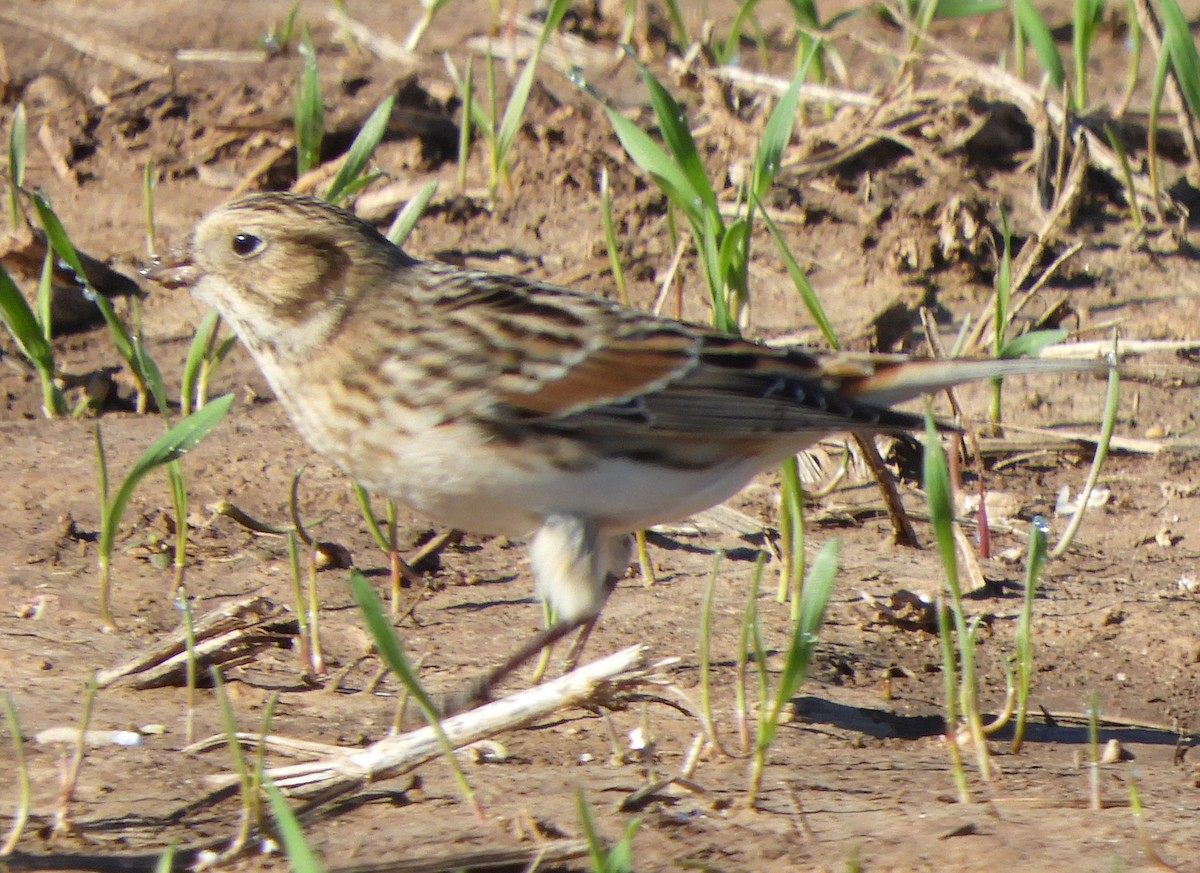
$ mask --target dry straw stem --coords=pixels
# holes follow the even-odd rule
[[[282,607],[265,597],[252,596],[231,603],[196,620],[193,628],[197,657],[202,665],[242,663],[252,658],[257,651],[280,642],[284,637],[278,626],[293,621]],[[97,673],[97,687],[104,688],[127,676],[137,675],[136,688],[158,687],[167,684],[182,684],[186,658],[186,629],[182,627],[157,645],[123,664]]]
[[[1038,129],[1037,119],[1044,115],[1050,129],[1057,131],[1065,127],[1073,138],[1081,138],[1086,144],[1091,165],[1107,174],[1119,185],[1123,184],[1124,173],[1120,158],[1099,134],[1078,122],[1076,118],[1065,110],[1057,98],[1043,94],[1040,89],[997,67],[981,64],[934,40],[929,40],[930,45],[935,47],[941,63],[959,79],[966,77],[972,79],[983,87],[1006,96],[1019,108],[1034,129]],[[1137,172],[1132,174],[1133,185],[1140,199],[1147,203],[1153,202],[1154,192],[1147,174]],[[1178,212],[1180,207],[1169,195],[1164,193],[1172,210]]]
[[[660,681],[659,675],[673,660],[647,666],[650,648],[636,645],[579,668],[559,678],[442,721],[441,729],[455,749],[547,716],[563,708],[603,699],[631,686]],[[363,749],[326,749],[327,758],[302,764],[268,769],[267,775],[281,790],[299,794],[320,793],[324,803],[372,783],[402,775],[445,753],[434,729],[428,726],[401,735],[387,737]],[[218,788],[236,784],[236,776],[225,774],[210,779]]]
[[[326,11],[326,19],[340,27],[360,45],[370,51],[382,60],[396,63],[410,69],[416,66],[417,59],[414,53],[390,38],[373,30],[367,25],[351,17],[336,5],[331,5]]]
[[[542,50],[541,61],[565,76],[578,68],[588,71],[616,66],[610,50],[602,49],[575,35],[560,31],[555,33]],[[483,55],[489,51],[495,59],[513,62],[526,60],[534,54],[545,24],[525,16],[516,16],[512,22],[515,31],[511,37],[500,38],[486,37],[475,37],[467,41],[467,47]]]
[[[1170,68],[1165,87],[1165,93],[1176,112],[1179,126],[1194,174],[1200,175],[1200,155],[1193,126],[1193,119],[1189,107],[1180,90],[1174,70]],[[1132,0],[1143,34],[1153,53],[1158,54],[1164,51],[1163,42],[1163,27],[1156,13],[1147,0]]]
[[[166,64],[149,59],[135,51],[127,45],[100,40],[92,36],[65,28],[61,14],[51,20],[45,19],[24,9],[17,8],[19,4],[0,6],[0,19],[62,42],[83,54],[96,58],[141,79],[153,79],[168,75],[169,69]]]

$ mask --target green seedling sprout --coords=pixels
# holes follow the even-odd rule
[[[1159,4],[1163,28],[1163,52],[1169,55],[1171,68],[1185,100],[1193,116],[1200,115],[1200,58],[1191,34],[1190,27],[1176,0],[1161,0]]]
[[[1008,338],[1015,313],[1011,305],[1012,293],[1012,231],[1004,211],[1000,208],[1001,253],[994,284],[994,293],[992,301],[993,341],[993,354],[995,358],[1006,359],[1024,357],[1035,357],[1047,346],[1063,341],[1069,333],[1063,329],[1053,329],[1033,331]],[[1002,414],[1002,379],[996,378],[991,380],[992,394],[989,409],[989,420],[994,427],[998,427]]]
[[[1124,145],[1110,126],[1106,124],[1104,128],[1105,135],[1111,147],[1118,158],[1121,169],[1121,179],[1124,189],[1136,235],[1140,237],[1145,233],[1145,224],[1142,217],[1141,208],[1133,180],[1132,169]]]
[[[263,785],[270,807],[276,830],[282,844],[289,868],[294,873],[324,873],[325,869],[307,844],[301,824],[274,783],[267,779]]]
[[[806,309],[824,339],[833,350],[840,350],[840,344],[821,302],[795,258],[776,224],[764,207],[759,209],[765,226],[776,245],[790,278]]]
[[[805,567],[805,534],[803,492],[799,476],[799,465],[796,457],[792,456],[783,462],[781,469],[781,486],[779,520],[778,524],[781,540],[781,570],[777,598],[780,603],[791,601],[791,621],[796,621],[799,617],[801,585]]]
[[[644,131],[608,105],[604,109],[623,148],[644,173],[648,174],[688,222],[706,280],[714,328],[737,334],[749,300],[749,273],[751,233],[757,206],[781,168],[782,155],[792,133],[801,86],[807,74],[807,61],[798,71],[769,116],[760,141],[744,198],[746,211],[726,224],[682,108],[646,67],[639,65],[640,75],[647,88],[665,146],[660,146]],[[802,578],[802,551],[795,548],[799,538],[797,514],[793,511],[785,535],[789,542],[788,553],[794,559],[782,567],[781,586],[794,587],[789,580]],[[787,494],[795,496],[801,492],[796,466],[785,465],[782,471]],[[587,91],[586,83],[576,80]]]
[[[299,53],[304,61],[296,91],[294,131],[297,154],[297,175],[302,176],[316,167],[320,163],[321,146],[324,134],[324,109],[321,91],[316,51],[309,28],[306,24],[302,29]]]
[[[799,619],[793,623],[793,634],[786,655],[783,670],[777,682],[773,696],[760,709],[757,732],[752,753],[747,802],[751,809],[756,805],[767,760],[768,751],[773,741],[784,707],[797,692],[807,675],[837,572],[841,540],[833,539],[828,542],[815,557],[801,591],[801,607]],[[760,661],[760,670],[765,670],[765,663]]]
[[[424,185],[418,193],[410,199],[397,214],[385,235],[388,240],[397,246],[403,246],[415,227],[437,190],[437,181],[430,181]]]
[[[19,198],[19,192],[24,183],[24,179],[28,145],[27,130],[27,114],[22,102],[14,108],[9,130],[8,169],[8,180],[9,220],[14,229],[23,225],[24,217]]]
[[[144,412],[147,392],[146,376],[141,367],[131,338],[125,326],[117,315],[108,299],[96,292],[89,283],[80,259],[63,226],[46,199],[40,193],[34,192],[32,199],[41,224],[46,234],[48,243],[55,253],[74,273],[77,281],[83,285],[85,295],[96,305],[109,329],[110,336],[118,353],[130,371],[135,383],[137,394],[136,406],[139,413]]]
[[[240,740],[236,717],[220,670],[213,665],[210,671],[224,735],[234,772],[238,780],[241,809],[238,831],[223,857],[228,858],[238,854],[246,845],[254,828],[262,825],[262,804],[254,783],[254,777]]]
[[[489,187],[489,196],[493,201],[500,181],[511,189],[510,167],[512,146],[522,123],[526,107],[542,52],[551,34],[556,32],[569,6],[569,0],[553,0],[546,11],[545,21],[533,51],[513,86],[502,117],[497,125],[496,93],[492,57],[488,55],[489,97],[492,110],[490,124],[485,128],[480,125],[478,115],[475,120],[476,125],[483,129],[491,145]]]
[[[1070,546],[1081,525],[1091,495],[1099,480],[1109,449],[1119,407],[1119,372],[1115,364],[1116,360],[1117,339],[1114,331],[1113,342],[1114,348],[1107,386],[1105,407],[1101,426],[1101,430],[1085,485],[1078,496],[1078,504],[1061,538],[1050,553],[1053,558],[1061,557]]]
[[[709,574],[702,598],[700,614],[700,624],[697,642],[697,656],[699,680],[699,717],[703,728],[713,746],[720,748],[712,706],[711,683],[711,651],[713,606],[716,582],[723,553],[718,549],[714,556],[712,569]]]
[[[259,46],[270,55],[279,55],[288,52],[295,33],[295,27],[300,6],[299,0],[290,9],[283,23],[280,27],[271,26],[268,30],[258,41]]]
[[[1170,54],[1165,50],[1161,50],[1158,57],[1152,84],[1152,89],[1147,122],[1147,150],[1146,154],[1147,170],[1153,202],[1154,215],[1162,222],[1164,213],[1162,206],[1162,186],[1157,146],[1161,109],[1170,62]]]
[[[995,279],[995,288],[993,322],[995,356],[1000,358],[1011,317],[1009,306],[1011,300],[1012,282],[1012,234],[1005,211],[1000,208],[1001,248],[1001,255]],[[992,395],[989,410],[989,420],[993,426],[998,426],[1001,418],[1002,408],[1001,395],[1003,382],[999,377],[991,380]]]
[[[178,850],[179,841],[177,837],[173,837],[170,841],[168,845],[159,856],[154,867],[154,873],[173,873],[175,860]]]
[[[52,347],[44,330],[24,296],[12,280],[6,270],[0,264],[0,319],[13,338],[24,357],[29,360],[38,376],[41,385],[43,414],[50,418],[66,415],[69,410],[64,396],[56,383],[56,371]]]
[[[415,52],[419,42],[437,14],[450,0],[419,0],[422,11],[422,16],[412,28],[403,45],[408,52]]]
[[[370,504],[370,495],[361,484],[354,482],[352,488],[362,516],[372,537],[380,549],[388,557],[390,580],[391,614],[393,618],[399,616],[401,609],[401,591],[403,576],[401,568],[402,562],[399,555],[397,532],[397,508],[395,502],[390,499],[385,500],[386,531],[381,527]]]
[[[142,184],[146,249],[148,258],[152,260],[157,256],[155,212],[154,207],[154,192],[157,181],[157,172],[152,161],[147,161],[144,166]]]
[[[668,17],[675,35],[679,55],[683,55],[687,52],[692,42],[680,7],[679,0],[665,0]]]
[[[1105,0],[1074,0],[1072,36],[1072,53],[1074,62],[1075,78],[1074,100],[1076,111],[1085,112],[1089,102],[1087,63],[1093,41],[1102,23],[1105,4]]]
[[[743,0],[738,9],[730,26],[730,30],[723,44],[714,35],[710,47],[714,63],[718,66],[722,66],[737,63],[741,37],[752,17],[759,0]]]
[[[474,104],[473,57],[469,57],[464,73],[458,84],[461,108],[457,162],[456,189],[460,195],[466,191],[467,167],[470,155],[470,147],[472,139],[472,108]]]
[[[227,413],[233,401],[233,395],[225,395],[183,419],[154,442],[130,469],[115,495],[110,500],[107,467],[99,425],[94,429],[100,478],[101,520],[98,554],[100,579],[99,611],[104,628],[116,629],[111,609],[111,557],[118,526],[129,501],[141,480],[155,468],[171,463],[196,446]]]
[[[1089,776],[1089,807],[1094,810],[1099,810],[1103,808],[1100,773],[1100,747],[1099,738],[1100,702],[1098,693],[1094,690],[1089,693],[1087,707],[1087,724],[1089,760],[1088,764]]]
[[[185,569],[188,538],[188,498],[181,462],[177,459],[171,459],[165,465],[175,518],[174,576],[171,588],[172,593],[182,588]],[[165,428],[170,429],[171,422],[164,381],[157,365],[145,350],[142,333],[140,309],[135,307],[136,325],[134,336],[134,349],[137,366],[144,375],[148,388],[157,408],[162,413]]]
[[[73,801],[86,751],[86,736],[90,726],[94,708],[95,698],[98,688],[94,671],[85,684],[83,702],[79,724],[70,760],[61,774],[60,791],[52,829],[52,835],[61,836],[74,833],[75,829],[70,813],[70,807]]]
[[[465,183],[465,163],[469,145],[469,128],[477,129],[488,145],[489,168],[488,197],[494,204],[501,181],[511,191],[511,150],[521,126],[541,55],[551,34],[556,31],[569,5],[569,0],[553,0],[546,11],[546,18],[533,51],[513,85],[502,118],[500,114],[494,59],[490,49],[485,54],[486,94],[486,109],[473,95],[473,88],[469,82],[470,67],[466,77],[460,77],[447,56],[443,56],[446,66],[463,99],[463,119],[460,131],[459,180],[460,190]]]
[[[208,386],[212,374],[229,353],[236,341],[236,336],[231,334],[223,339],[219,339],[221,320],[216,310],[209,310],[202,319],[190,343],[184,366],[181,383],[180,400],[181,413],[186,416],[196,409],[204,406],[207,400]]]
[[[299,483],[305,468],[301,466],[293,476],[290,489],[288,507],[295,539],[306,547],[307,584],[303,607],[308,617],[310,644],[308,662],[314,676],[325,675],[326,669],[320,637],[320,601],[317,590],[317,557],[319,545],[307,532],[299,512]],[[299,588],[299,569],[298,558],[293,558],[293,576],[297,592]]]
[[[946,731],[945,741],[951,760],[951,770],[956,786],[960,803],[970,803],[971,799],[958,739],[959,715],[959,683],[954,641],[954,632],[951,619],[951,610],[946,606],[943,597],[938,595],[935,605],[938,625],[940,649],[942,659],[943,691]]]
[[[740,756],[748,756],[750,748],[749,713],[747,686],[748,660],[752,653],[755,657],[756,675],[758,680],[757,697],[760,708],[766,706],[768,690],[767,677],[765,669],[765,652],[762,640],[758,606],[762,575],[768,556],[766,552],[760,551],[757,557],[742,615],[735,666],[734,715],[738,736]]]
[[[302,590],[298,540],[294,530],[289,530],[286,535],[287,552],[289,560],[290,579],[292,584],[293,606],[298,625],[298,643],[303,676],[316,676],[316,666],[312,655],[313,649],[313,642],[310,635],[308,617],[309,609]]]
[[[613,216],[611,195],[607,168],[601,168],[599,190],[602,224],[610,267],[620,302],[627,307],[631,305],[617,238]]]
[[[1032,47],[1040,65],[1050,81],[1051,89],[1055,92],[1062,93],[1066,79],[1065,69],[1049,27],[1030,0],[1013,0],[1014,29],[1020,32],[1022,41]],[[1019,69],[1023,70],[1023,48],[1021,48],[1018,58]]]
[[[186,690],[185,745],[191,745],[194,741],[194,736],[196,701],[196,692],[198,681],[198,661],[196,653],[196,643],[194,621],[190,597],[182,586],[175,589],[176,602],[182,614],[184,627],[186,660],[185,664]]]
[[[1036,516],[1029,525],[1029,540],[1022,606],[1015,634],[1015,646],[1017,677],[1016,688],[1016,721],[1011,748],[1013,755],[1022,749],[1028,712],[1028,703],[1033,673],[1032,621],[1034,600],[1047,554],[1047,540],[1048,526],[1042,516]]]
[[[959,701],[954,708],[965,721],[975,750],[981,778],[988,780],[991,776],[991,766],[978,703],[978,682],[974,652],[974,634],[965,620],[953,526],[953,502],[946,461],[932,416],[927,415],[924,461],[924,479],[929,513],[950,598],[949,610],[953,619],[954,635],[961,681],[953,692]],[[958,725],[950,724],[947,729],[954,735]],[[947,702],[947,712],[953,708]]]
[[[628,822],[620,840],[611,848],[607,847],[598,830],[593,812],[582,788],[576,785],[575,790],[576,808],[587,847],[592,873],[631,873],[634,869],[632,853],[632,841],[641,824],[641,818],[633,818]]]
[[[3,701],[5,719],[11,735],[14,755],[14,769],[18,784],[16,795],[16,805],[8,835],[0,849],[0,858],[8,857],[13,853],[23,833],[28,820],[31,804],[31,785],[27,763],[24,751],[23,738],[14,702],[10,693],[5,693]]]
[[[363,124],[347,152],[339,169],[324,196],[327,201],[338,205],[378,178],[378,174],[364,175],[365,168],[386,132],[395,100],[394,95],[390,95],[380,103]]]
[[[441,727],[439,714],[432,700],[422,686],[387,618],[382,605],[367,579],[358,570],[351,570],[349,579],[352,593],[382,660],[401,683],[418,706],[427,723],[434,731],[464,799],[475,812],[480,822],[485,820],[484,812],[454,754],[454,749]]]

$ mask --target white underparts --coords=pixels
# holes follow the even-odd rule
[[[575,623],[594,617],[601,611],[611,589],[610,578],[623,576],[631,557],[631,541],[628,535],[605,536],[598,533],[595,523],[586,517],[572,514],[552,514],[546,518],[529,543],[529,551],[537,594],[552,606],[559,621]]]

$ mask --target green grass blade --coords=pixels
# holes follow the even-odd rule
[[[5,269],[0,264],[0,318],[23,352],[39,371],[53,372],[53,353],[27,300],[15,284]]]
[[[438,182],[429,180],[416,195],[411,198],[397,214],[386,234],[386,238],[396,246],[401,247],[405,244],[438,188]]]
[[[1073,14],[1072,41],[1072,49],[1075,77],[1075,103],[1078,111],[1085,110],[1088,102],[1088,80],[1087,61],[1094,38],[1102,20],[1106,0],[1075,0]]]
[[[765,209],[759,203],[759,212],[769,232],[776,244],[789,275],[805,307],[824,338],[832,349],[839,349],[840,345],[832,326],[815,291],[792,254],[780,231]]]
[[[732,23],[723,48],[719,49],[719,55],[716,59],[719,65],[732,64],[739,48],[741,36],[747,20],[760,0],[743,0]]]
[[[952,493],[945,454],[933,418],[927,414],[923,468],[924,485],[931,523],[944,573],[952,598],[952,609],[959,610],[961,602],[957,555],[953,532],[953,510]]]
[[[1023,357],[1037,357],[1045,347],[1064,341],[1069,333],[1066,329],[1047,329],[1049,330],[1032,331],[1016,337],[1006,343],[999,351],[997,357],[1007,359]]]
[[[691,39],[684,21],[682,11],[679,4],[679,0],[665,0],[668,16],[673,28],[677,42],[678,54],[682,55],[686,52],[691,44]]]
[[[286,802],[282,794],[272,781],[268,780],[262,785],[267,796],[278,835],[283,845],[289,868],[294,873],[323,873],[324,868],[308,845],[299,821]]]
[[[24,178],[27,155],[27,114],[23,103],[18,103],[13,111],[9,134],[9,153],[8,158],[10,183],[18,187],[24,184]]]
[[[649,92],[650,101],[669,154],[684,176],[689,180],[692,199],[681,205],[685,212],[695,213],[703,209],[719,219],[716,197],[709,181],[693,137],[687,125],[685,112],[674,98],[646,67],[639,65],[640,75]]]
[[[776,717],[768,722],[772,737],[778,715],[784,704],[796,694],[804,680],[814,651],[825,612],[837,574],[841,540],[835,538],[829,541],[814,558],[800,593],[800,616],[794,627],[783,671],[778,681],[772,709]]]
[[[1053,89],[1057,92],[1061,92],[1065,82],[1065,70],[1050,30],[1045,21],[1037,11],[1030,0],[1013,0],[1013,7],[1017,23],[1028,42],[1032,47],[1036,56],[1044,71],[1049,75]]]
[[[152,470],[179,458],[198,444],[219,422],[231,407],[234,397],[230,394],[214,400],[170,429],[151,445],[130,470],[107,508],[106,518],[102,524],[100,550],[106,554],[110,553],[120,519],[138,484]]]
[[[1029,544],[1022,604],[1014,637],[1014,647],[1017,670],[1017,711],[1011,747],[1012,754],[1019,752],[1022,746],[1028,713],[1028,700],[1032,681],[1033,669],[1032,621],[1034,600],[1047,554],[1047,534],[1048,526],[1042,516],[1035,516],[1029,526]]]
[[[620,258],[620,250],[613,217],[612,202],[607,169],[602,167],[599,187],[602,223],[609,262],[619,299],[623,305],[630,306],[630,301],[624,271]]]
[[[651,137],[631,121],[613,109],[605,106],[605,111],[621,145],[642,171],[650,175],[676,206],[689,215],[689,221],[698,210],[696,205],[702,202],[701,193],[695,189],[687,175]]]
[[[795,123],[800,89],[807,76],[812,59],[819,50],[821,42],[817,41],[797,71],[790,85],[772,110],[757,149],[751,188],[752,199],[763,197],[780,168],[782,155],[791,138]]]
[[[353,596],[363,615],[364,621],[375,642],[381,658],[391,671],[408,689],[433,725],[438,721],[435,704],[425,691],[393,630],[382,604],[364,576],[359,571],[351,571],[350,582]]]
[[[978,17],[1003,11],[1007,8],[1005,3],[994,0],[938,0],[932,15],[933,20],[942,20],[969,17]]]
[[[180,397],[182,415],[189,414],[196,399],[196,389],[206,353],[211,343],[219,322],[219,315],[216,310],[210,309],[205,315],[197,328],[187,353],[182,375]]]
[[[40,222],[55,253],[75,274],[77,280],[85,286],[85,292],[100,310],[110,330],[111,335],[119,354],[140,379],[141,373],[137,366],[137,357],[129,334],[114,312],[110,302],[91,288],[76,249],[70,240],[61,222],[42,194],[34,193],[33,200]]]
[[[509,151],[520,127],[543,48],[551,33],[556,31],[569,5],[569,0],[554,0],[547,11],[544,25],[533,53],[527,61],[517,81],[514,85],[496,134],[496,146],[501,165],[505,165]]]
[[[355,481],[352,485],[352,490],[363,518],[368,527],[369,532],[379,548],[386,553],[390,551],[391,547],[373,512],[370,501],[370,496],[366,489],[359,483]]]
[[[1177,81],[1193,115],[1200,114],[1200,59],[1192,38],[1188,22],[1175,0],[1159,0],[1163,24],[1163,41],[1170,58]]]
[[[324,133],[324,108],[320,85],[317,57],[309,28],[306,24],[302,31],[300,53],[305,61],[296,93],[294,129],[297,152],[297,175],[303,175],[316,167],[320,159],[321,145]]]
[[[364,621],[374,641],[380,657],[417,703],[425,719],[435,733],[461,792],[482,820],[482,811],[469,784],[454,755],[454,750],[442,728],[436,707],[424,689],[403,650],[386,615],[383,605],[368,581],[359,571],[353,569],[350,573],[350,584],[353,596],[363,616]]]
[[[395,100],[395,95],[389,95],[371,114],[363,124],[347,152],[342,164],[325,195],[325,199],[331,203],[338,204],[348,196],[348,189],[360,176],[385,134]]]
[[[8,157],[9,179],[9,217],[13,228],[18,227],[22,222],[22,214],[17,191],[24,183],[25,166],[27,157],[27,115],[23,103],[18,103],[13,112],[9,133],[9,150]]]

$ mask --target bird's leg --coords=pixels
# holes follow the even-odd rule
[[[579,630],[566,655],[563,664],[563,673],[573,671],[577,666],[590,635],[597,623],[599,616],[598,614],[586,620],[580,625]],[[617,573],[608,573],[606,579],[607,592],[605,599],[615,589],[620,577]],[[625,567],[629,564],[628,558],[625,558]]]
[[[487,701],[493,688],[506,677],[544,649],[559,641],[576,629],[581,631],[567,654],[567,671],[575,667],[602,608],[617,581],[627,568],[631,557],[631,537],[600,535],[591,519],[573,514],[555,514],[548,517],[530,542],[530,554],[537,592],[549,602],[558,618],[555,624],[537,634],[498,665],[480,676],[467,687],[447,698],[444,704],[445,714],[462,711]]]
[[[491,700],[491,690],[510,674],[546,648],[554,644],[579,627],[588,630],[596,622],[594,618],[571,622],[560,621],[534,635],[531,639],[509,655],[504,661],[479,676],[465,687],[445,697],[441,707],[443,715],[448,716],[473,708]],[[578,639],[572,647],[573,652],[578,644]]]

